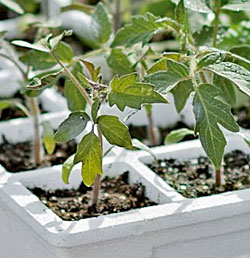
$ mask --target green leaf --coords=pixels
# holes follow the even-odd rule
[[[186,11],[184,4],[184,0],[180,0],[176,7],[175,16],[176,21],[183,26],[183,31],[186,32],[188,31],[188,19]]]
[[[233,11],[250,11],[250,1],[248,0],[229,0],[227,4],[222,7],[222,9]]]
[[[72,35],[73,33],[73,31],[71,30],[66,30],[64,31],[60,34],[54,37],[48,37],[48,45],[50,49],[51,50],[55,51],[55,50],[64,38]]]
[[[54,132],[50,122],[48,121],[44,121],[43,123],[42,121],[43,133],[42,137],[45,148],[48,154],[52,154],[54,151],[56,146],[54,138]]]
[[[145,77],[145,81],[151,83],[155,85],[156,90],[162,93],[166,93],[180,81],[189,79],[189,72],[188,68],[184,65],[175,61],[171,60],[166,60],[166,65],[168,69],[167,71],[161,71],[153,73]]]
[[[185,6],[185,8],[187,8],[191,10],[203,13],[210,13],[213,11],[209,9],[206,3],[206,0],[184,0]],[[180,1],[178,0],[173,0],[171,1],[177,4]]]
[[[152,74],[156,72],[163,71],[167,70],[167,58],[163,58],[161,59],[156,62],[147,70],[147,74]]]
[[[97,174],[102,175],[103,171],[102,170],[102,150],[101,143],[99,139],[93,132],[90,133],[84,136],[79,145],[78,144],[77,152],[74,159],[74,164],[81,162],[82,162],[82,178],[85,185],[90,186],[94,183],[95,178]]]
[[[11,42],[13,44],[17,46],[25,48],[32,49],[43,52],[48,53],[50,52],[49,48],[45,44],[41,44],[43,43],[39,41],[39,42],[32,44],[28,42],[20,40],[15,40]]]
[[[230,49],[231,54],[232,53],[235,54],[244,58],[248,60],[250,60],[250,46],[244,45],[242,46],[233,47],[232,49]]]
[[[216,98],[220,93],[219,89],[216,86],[208,84],[203,84],[195,88],[196,94],[193,102],[194,108],[194,112],[196,119],[195,133],[199,133],[200,140],[203,147],[208,156],[213,163],[217,170],[220,168],[222,159],[224,154],[224,149],[226,145],[226,141],[224,136],[221,130],[218,125],[219,124],[230,131],[234,132],[238,132],[239,128],[232,115],[231,112],[230,106]]]
[[[137,109],[141,109],[141,104],[152,103],[168,103],[168,101],[158,93],[154,90],[154,86],[150,84],[146,83],[140,83],[136,82],[137,74],[128,74],[130,75],[125,75],[121,77],[115,76],[111,82],[111,91],[109,94],[108,98],[110,106],[116,105],[122,112],[126,106]]]
[[[206,70],[211,71],[214,73],[233,82],[236,86],[237,85],[240,90],[250,96],[250,72],[246,69],[236,64],[228,62],[221,62],[223,63],[213,64],[208,66],[203,69]]]
[[[213,43],[213,27],[205,25],[201,28],[201,29],[197,31],[193,34],[193,38],[195,41],[195,45],[198,47],[203,46],[207,46],[212,47]]]
[[[85,110],[86,106],[86,101],[74,84],[69,78],[67,78],[65,84],[64,88],[65,86],[64,94],[67,99],[69,109],[72,111]],[[82,73],[82,64],[81,66],[80,62],[76,62],[72,70],[73,75],[79,80],[80,80],[79,73]]]
[[[61,75],[63,72],[63,70],[60,70],[60,71],[48,74],[45,75],[40,78],[38,77],[34,77],[31,81],[26,87],[27,89],[31,90],[40,91],[41,89],[45,89],[45,88],[53,86],[55,82],[59,75]]]
[[[76,112],[72,112],[66,120],[61,123],[55,135],[55,141],[58,142],[65,142],[69,141],[73,139],[81,133],[83,132],[86,127],[88,122],[90,119],[88,115],[85,112],[81,111],[74,111]]]
[[[69,184],[69,177],[72,170],[75,164],[74,161],[75,154],[73,155],[72,155],[63,163],[62,170],[62,179],[65,184]]]
[[[174,130],[169,133],[166,137],[164,143],[167,145],[177,143],[184,139],[184,137],[190,135],[194,135],[194,131],[186,128],[182,128],[180,129]]]
[[[123,75],[131,73],[135,72],[134,71],[134,70],[131,63],[126,54],[123,53],[122,49],[118,48],[113,48],[115,49],[112,49],[110,54],[107,59],[107,62],[110,67],[111,68],[112,68],[114,72],[120,74],[118,75]]]
[[[181,112],[185,105],[187,100],[190,95],[190,94],[193,90],[192,80],[186,80],[178,83],[177,84],[172,90],[171,93],[173,94],[176,108],[179,113]]]
[[[236,104],[237,98],[235,90],[235,87],[233,83],[227,79],[223,77],[221,77],[215,74],[213,80],[213,84],[219,88],[221,92],[220,96],[231,106],[233,106]]]
[[[111,19],[110,19],[106,9],[105,9],[104,5],[101,2],[97,4],[95,13],[93,14],[92,19],[90,26],[91,32],[92,32],[94,36],[96,41],[102,44],[107,42],[109,40],[110,36],[112,33],[112,24]]]
[[[131,139],[128,128],[126,125],[119,121],[119,118],[115,116],[103,115],[99,117],[98,116],[97,123],[98,124],[100,130],[104,136],[110,144],[129,149],[132,149],[132,144]]]
[[[95,68],[94,64],[85,60],[80,59],[80,61],[84,64],[88,71],[91,79],[92,79],[92,81],[96,82],[98,81],[100,77],[101,67]],[[82,76],[81,77],[82,79]]]
[[[5,6],[18,14],[24,14],[24,10],[22,8],[19,4],[12,0],[0,0],[0,4],[3,4]]]
[[[171,28],[175,30],[179,29],[179,25],[173,20],[169,18],[157,19],[159,18],[150,13],[148,13],[143,16],[136,16],[132,17],[132,19],[131,24],[128,24],[118,31],[113,42],[112,41],[111,47],[121,46],[130,47],[137,43],[141,42],[144,44],[148,42],[153,36],[156,33],[163,29],[167,29]]]
[[[21,62],[28,66],[31,66],[33,70],[40,70],[49,69],[56,65],[57,63],[52,56],[48,53],[38,51],[34,50],[31,50],[26,53],[19,58]],[[54,51],[56,55],[62,62],[69,63],[72,61],[73,57],[73,51],[71,47],[67,44],[63,42],[60,42],[56,49]]]

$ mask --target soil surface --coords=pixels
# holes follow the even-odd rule
[[[181,161],[172,159],[159,160],[158,164],[152,164],[148,165],[151,169],[176,190],[186,198],[193,198],[215,194],[229,191],[238,190],[250,187],[250,155],[245,154],[238,150],[237,150],[225,155],[223,168],[224,182],[222,186],[218,187],[215,185],[215,181],[213,175],[213,167],[210,161],[205,157],[201,157],[185,161]]]
[[[246,129],[250,129],[250,101],[249,103],[237,109],[233,109],[233,114],[235,114],[237,122],[240,126]]]
[[[147,136],[147,128],[146,126],[142,126],[138,127],[138,126],[129,125],[129,130],[132,138],[135,138],[148,145],[151,145],[148,143]],[[164,145],[164,140],[165,138],[171,131],[183,128],[188,128],[187,125],[182,122],[178,122],[175,126],[168,128],[159,128],[158,132],[159,134],[160,140],[160,144],[158,145]],[[186,135],[182,141],[186,141],[195,139],[199,138],[192,135],[188,135],[187,137]]]
[[[145,187],[141,184],[128,185],[128,172],[125,172],[124,174],[116,178],[106,178],[102,180],[100,196],[99,202],[96,208],[89,205],[90,201],[91,203],[92,188],[85,187],[82,183],[78,190],[53,190],[45,191],[39,188],[31,189],[29,190],[39,197],[41,201],[60,217],[64,220],[72,221],[77,220],[115,213],[117,213],[134,209],[156,205],[157,204],[145,197]]]
[[[54,154],[50,155],[45,155],[42,162],[39,166],[35,166],[32,161],[32,142],[26,142],[14,144],[11,144],[7,142],[0,144],[0,164],[8,171],[13,173],[40,168],[61,164],[65,161],[68,157],[76,152],[76,148],[77,146],[75,141],[65,143],[57,144]]]

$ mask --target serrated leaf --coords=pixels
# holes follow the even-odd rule
[[[235,87],[233,83],[227,79],[223,77],[217,76],[219,75],[214,75],[213,82],[213,84],[219,88],[221,92],[220,96],[231,106],[234,106],[236,103],[237,99],[235,89]]]
[[[75,164],[74,161],[75,154],[71,156],[63,163],[62,168],[62,179],[65,184],[69,184],[69,177],[72,170]]]
[[[82,162],[82,178],[85,185],[90,186],[94,183],[95,178],[97,174],[101,175],[103,173],[102,168],[102,150],[101,143],[99,139],[93,132],[90,133],[84,136],[79,145],[78,144],[77,152],[74,158],[74,164],[81,162]]]
[[[234,132],[238,132],[239,128],[232,115],[231,112],[230,106],[219,100],[218,101],[217,96],[221,93],[216,86],[209,84],[203,84],[196,88],[196,94],[193,101],[193,108],[196,120],[195,133],[199,133],[200,140],[203,147],[208,156],[213,163],[216,168],[219,169],[221,165],[221,163],[224,153],[224,149],[226,145],[226,141],[224,136],[221,130],[218,125],[219,124],[230,131]]]
[[[45,75],[40,78],[38,77],[34,77],[31,81],[26,87],[26,88],[30,90],[39,91],[45,89],[45,88],[53,86],[53,85],[60,74],[61,75],[63,72],[63,70],[60,70],[60,71],[48,74]]]
[[[119,74],[122,75],[132,73],[134,72],[134,70],[130,61],[127,56],[123,53],[122,49],[118,48],[113,48],[111,51],[110,55],[108,56],[107,61],[107,62],[111,69],[112,68],[114,72]]]
[[[56,142],[65,142],[69,141],[73,139],[81,133],[83,132],[86,127],[88,122],[90,119],[88,115],[85,112],[81,111],[74,111],[76,112],[72,112],[66,120],[61,123],[54,137]]]
[[[104,136],[110,144],[129,149],[132,149],[132,145],[131,138],[130,136],[128,127],[120,121],[118,117],[115,116],[103,115],[99,117],[98,116],[97,123],[98,124],[100,130]]]
[[[38,51],[34,50],[31,50],[20,57],[19,60],[28,66],[31,66],[33,70],[40,70],[49,69],[56,65],[57,63],[52,56],[48,53]],[[63,42],[61,42],[55,50],[55,54],[62,62],[69,63],[72,61],[73,57],[73,51],[71,47],[67,44]]]
[[[173,94],[176,108],[179,114],[181,112],[185,105],[188,98],[193,90],[193,85],[191,80],[187,80],[177,83],[177,85],[172,89],[171,93]]]
[[[180,129],[174,130],[169,133],[166,137],[164,143],[167,145],[177,143],[184,139],[184,137],[190,135],[194,135],[194,131],[186,128],[182,128]]]
[[[49,121],[45,121],[43,122],[42,123],[43,131],[42,138],[45,148],[48,154],[52,154],[54,151],[56,146],[54,138],[54,132],[51,123]]]
[[[111,91],[108,97],[110,107],[111,106],[116,105],[122,112],[126,106],[137,109],[141,109],[142,104],[157,103],[169,103],[166,99],[154,90],[154,86],[152,84],[144,83],[140,83],[136,82],[137,76],[136,74],[131,74],[120,77],[115,76],[111,82]]]
[[[229,0],[226,5],[223,6],[222,9],[233,11],[250,11],[250,1],[248,0]]]
[[[176,30],[180,28],[179,27],[178,23],[173,20],[169,18],[157,19],[159,18],[150,13],[147,13],[143,16],[136,16],[132,17],[131,24],[128,24],[118,31],[113,42],[112,41],[111,47],[121,46],[130,47],[137,43],[141,42],[144,44],[148,42],[153,36],[156,33],[162,29],[165,29],[172,28]]]
[[[212,71],[214,73],[233,82],[240,90],[250,96],[250,72],[246,69],[236,64],[228,62],[223,62],[216,64],[210,65],[204,68],[204,70]]]
[[[85,110],[86,106],[86,101],[74,84],[69,78],[67,78],[65,84],[64,96],[66,97],[69,109],[72,111]],[[80,80],[79,73],[82,73],[82,67],[80,63],[81,62],[76,62],[72,70],[73,75],[79,80]]]
[[[24,14],[24,10],[23,9],[19,4],[12,0],[0,0],[0,4],[3,4],[5,6],[18,14]]]
[[[166,93],[180,81],[189,79],[189,72],[188,68],[184,65],[178,62],[171,60],[166,60],[167,71],[161,71],[150,74],[149,75],[145,77],[145,81],[154,84],[156,90],[162,93]]]

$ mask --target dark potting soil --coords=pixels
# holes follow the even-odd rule
[[[45,154],[41,164],[37,166],[34,165],[32,161],[32,142],[26,142],[14,144],[11,144],[7,142],[0,144],[0,164],[8,171],[13,173],[40,168],[61,164],[71,155],[75,153],[77,145],[75,141],[65,143],[57,144],[54,154],[51,155]]]
[[[169,159],[159,160],[158,164],[152,164],[148,165],[153,171],[186,198],[193,198],[215,194],[229,191],[238,190],[250,187],[250,155],[244,153],[238,150],[237,150],[225,155],[223,169],[224,167],[224,184],[219,187],[215,185],[215,181],[213,175],[213,168],[210,161],[205,157],[200,157],[185,161],[181,161],[173,159]]]
[[[146,142],[148,137],[147,136],[147,127],[145,126],[137,126],[129,125],[129,130],[132,138],[135,138],[141,141],[142,142],[149,144]],[[160,144],[158,145],[164,145],[164,140],[165,138],[171,131],[183,128],[188,128],[187,125],[182,122],[179,121],[175,126],[168,128],[159,128],[160,140]],[[186,141],[196,139],[198,138],[192,135],[186,135],[182,141]]]
[[[236,119],[239,125],[242,127],[246,129],[250,129],[250,102],[245,105],[239,108],[231,110],[236,117]]]
[[[102,180],[100,196],[99,202],[96,208],[88,204],[91,202],[92,189],[81,184],[78,190],[53,190],[45,191],[39,188],[35,188],[30,190],[47,206],[60,217],[64,220],[72,221],[104,215],[126,211],[139,208],[152,206],[157,204],[145,197],[145,187],[139,183],[130,185],[128,182],[128,172],[125,172],[124,174],[116,178],[109,178],[107,177]]]

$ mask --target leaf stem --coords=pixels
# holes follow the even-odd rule
[[[221,170],[220,168],[215,170],[216,178],[216,186],[221,186],[221,173],[222,175]]]
[[[215,16],[214,25],[213,40],[213,47],[216,47],[217,45],[217,37],[219,25],[219,19],[221,8],[220,10],[221,4],[221,0],[217,0],[216,5]]]
[[[76,78],[70,71],[60,60],[53,52],[52,50],[50,53],[51,55],[56,61],[64,70],[65,72],[72,81],[79,91],[89,105],[92,106],[92,101],[85,90]]]

